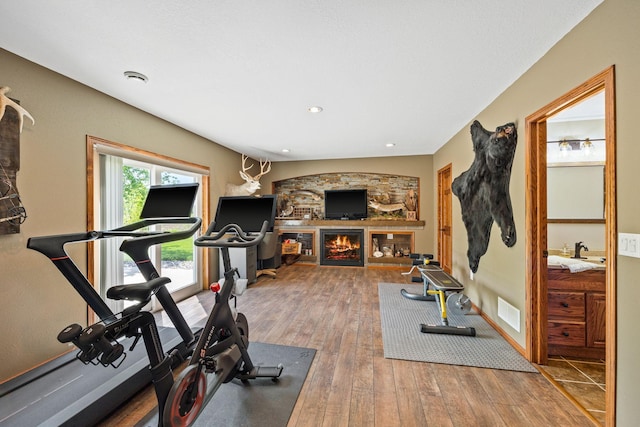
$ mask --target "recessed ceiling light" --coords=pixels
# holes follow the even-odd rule
[[[286,148],[285,148],[281,150],[283,153],[289,153],[290,151],[290,149]]]
[[[145,83],[148,81],[148,77],[141,73],[133,71],[126,71],[125,70],[124,75],[127,80],[130,80],[137,81]]]
[[[389,148],[393,147],[397,144],[393,143],[386,143],[385,146]]]
[[[313,113],[319,113],[323,111],[323,108],[319,106],[313,106],[308,108],[308,112]]]

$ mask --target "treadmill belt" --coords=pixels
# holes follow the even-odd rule
[[[152,381],[148,368],[149,362],[142,339],[132,352],[128,351],[134,339],[130,338],[120,342],[124,345],[127,356],[118,368],[91,365],[86,365],[74,358],[71,362],[64,364],[56,369],[0,397],[0,427],[17,426],[51,426],[74,425],[91,425],[95,424]],[[159,331],[165,352],[180,344],[181,340],[176,330],[170,327],[160,327]]]

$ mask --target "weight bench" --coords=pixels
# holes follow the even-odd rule
[[[476,335],[475,328],[449,325],[447,314],[447,306],[451,312],[457,312],[461,314],[466,314],[470,311],[471,305],[470,299],[462,293],[464,286],[450,275],[441,269],[438,265],[425,264],[423,265],[413,265],[410,271],[402,274],[405,275],[411,274],[416,268],[420,273],[423,284],[423,295],[408,292],[403,288],[400,293],[405,297],[409,299],[424,301],[435,300],[439,306],[441,318],[441,324],[437,325],[421,324],[421,332],[428,333],[472,336]],[[445,296],[448,291],[449,295]]]

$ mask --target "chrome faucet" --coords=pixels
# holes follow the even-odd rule
[[[587,257],[582,257],[580,253],[583,248],[586,251],[590,250],[584,245],[582,241],[579,242],[575,243],[575,254],[572,258],[580,259],[584,259]]]

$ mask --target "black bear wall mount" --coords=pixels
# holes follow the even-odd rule
[[[494,133],[485,129],[477,120],[470,127],[475,158],[469,169],[456,178],[452,184],[452,192],[460,199],[463,221],[467,230],[468,244],[467,255],[471,272],[477,272],[480,259],[487,251],[492,225],[495,220],[501,231],[501,239],[508,248],[516,244],[516,233],[509,191],[510,175],[517,142],[516,124],[510,123],[497,127]]]

